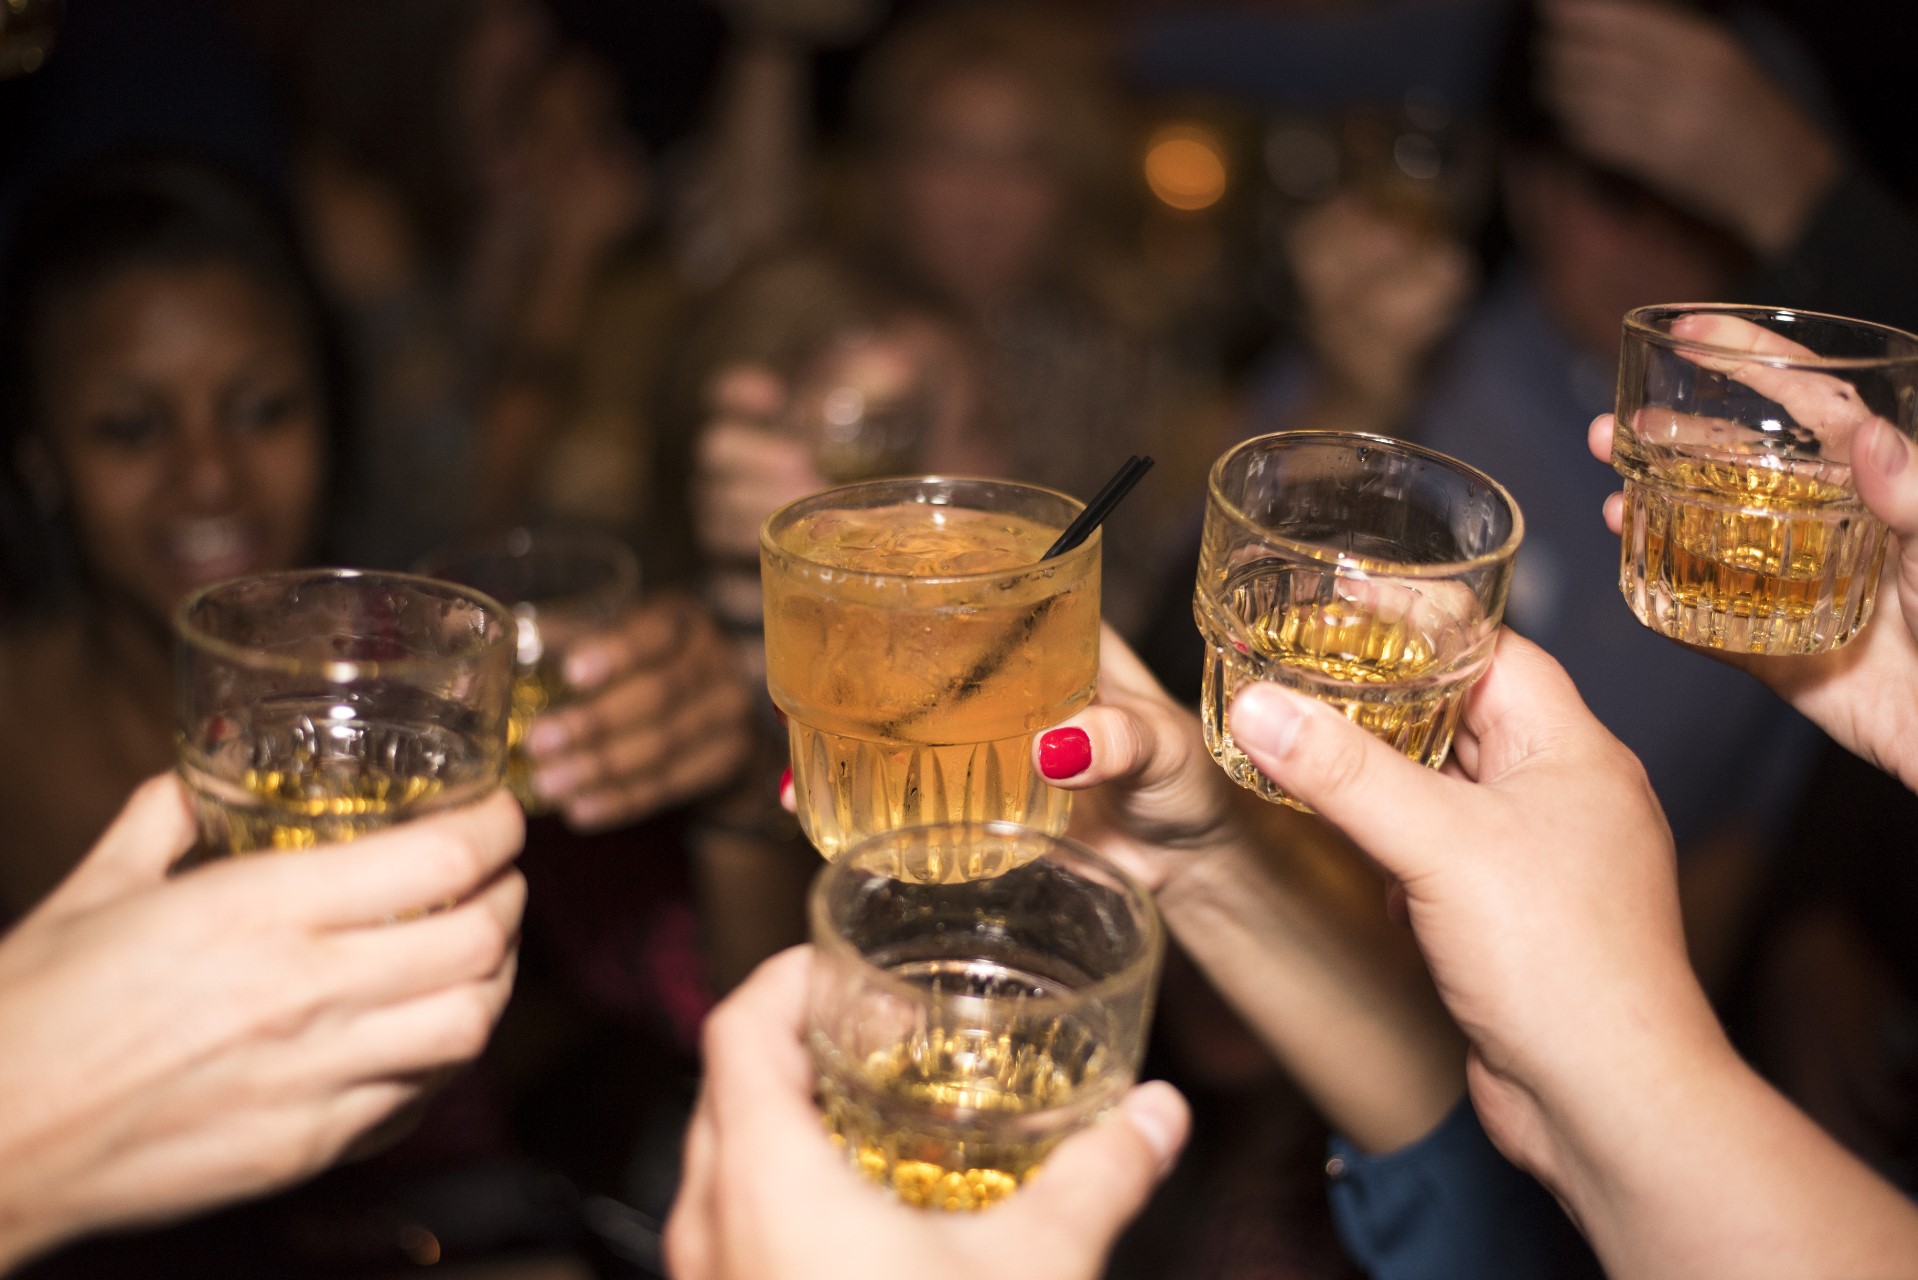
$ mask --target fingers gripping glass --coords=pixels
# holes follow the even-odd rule
[[[566,703],[570,693],[561,668],[570,645],[611,625],[637,599],[640,570],[636,554],[618,539],[596,533],[520,528],[497,537],[441,549],[418,562],[418,572],[476,589],[508,606],[515,627],[515,676],[508,739],[507,784],[530,815],[551,809],[533,790],[526,740],[536,716]]]
[[[1351,433],[1300,430],[1248,440],[1221,457],[1212,469],[1194,611],[1206,644],[1203,709],[1204,738],[1216,761],[1236,782],[1269,800],[1303,807],[1258,770],[1232,740],[1228,712],[1239,690],[1251,681],[1270,680],[1325,702],[1415,760],[1437,769],[1448,753],[1466,690],[1483,673],[1494,649],[1523,527],[1518,507],[1491,478],[1442,454],[1394,439]]]
[[[1858,429],[1879,418],[1909,437],[1918,429],[1918,337],[1881,326],[1819,314],[1756,307],[1689,305],[1640,308],[1626,315],[1611,460],[1625,482],[1619,589],[1644,625],[1675,639],[1712,648],[1768,655],[1815,654],[1842,646],[1866,624],[1874,607],[1887,544],[1887,528],[1866,510],[1853,484],[1851,444]]]

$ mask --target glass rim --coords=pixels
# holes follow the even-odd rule
[[[484,594],[480,589],[443,575],[457,567],[480,561],[509,561],[534,557],[543,549],[611,551],[604,561],[614,574],[610,582],[584,592],[580,596],[630,598],[638,595],[641,567],[637,552],[625,542],[611,534],[593,530],[520,525],[506,531],[445,544],[414,560],[410,573]],[[539,601],[500,600],[507,607],[526,602],[538,607]]]
[[[1043,566],[1066,567],[1090,555],[1102,546],[1102,530],[1096,529],[1078,546],[1051,560],[1040,559],[1027,565],[965,574],[918,575],[849,568],[804,556],[780,546],[773,535],[775,525],[798,516],[800,508],[859,490],[934,484],[999,486],[1059,499],[1076,512],[1084,510],[1085,503],[1071,495],[1043,486],[1002,478],[930,474],[859,481],[821,490],[783,505],[768,516],[760,528],[759,543],[763,553],[774,555],[847,579],[883,584],[906,583],[940,586],[982,583],[1027,574]],[[925,506],[952,506],[961,504],[924,502]],[[985,508],[961,507],[968,510],[990,510]]]
[[[1165,927],[1153,895],[1139,880],[1084,843],[1005,820],[923,825],[895,829],[866,837],[823,865],[807,892],[807,916],[811,943],[815,950],[848,958],[866,972],[866,981],[910,1001],[983,999],[987,997],[937,993],[898,977],[871,961],[861,949],[831,924],[827,902],[830,885],[852,872],[852,865],[862,850],[932,830],[977,831],[996,838],[1017,837],[1064,849],[1099,868],[1138,909],[1133,912],[1142,924],[1139,952],[1114,972],[1062,995],[1028,996],[1022,998],[1028,1008],[1068,1010],[1111,998],[1115,994],[1150,978],[1161,961],[1165,945]],[[1010,874],[1050,855],[1045,854],[1000,874]],[[989,882],[997,876],[959,884]]]
[[[1634,308],[1626,313],[1623,320],[1624,337],[1676,352],[1692,351],[1775,368],[1869,370],[1918,363],[1918,335],[1882,323],[1794,307],[1728,303],[1697,303],[1693,304],[1653,304]],[[1847,356],[1765,354],[1675,336],[1654,326],[1654,321],[1703,313],[1750,319],[1756,324],[1758,318],[1820,321],[1899,339],[1911,345],[1911,350],[1903,355]]]
[[[273,571],[242,575],[209,584],[192,592],[174,611],[173,632],[181,644],[247,670],[294,675],[313,672],[334,683],[386,675],[402,675],[432,667],[483,660],[495,648],[507,652],[509,669],[516,628],[511,611],[493,597],[470,587],[414,573],[325,567]],[[271,653],[217,636],[191,619],[194,610],[212,597],[245,584],[344,581],[357,579],[415,589],[428,588],[439,594],[464,600],[498,622],[498,634],[486,639],[464,654],[436,656],[415,655],[386,660],[306,659]]]
[[[1411,578],[1448,578],[1514,558],[1523,539],[1525,528],[1521,508],[1508,490],[1488,474],[1464,462],[1426,446],[1379,434],[1319,429],[1306,429],[1262,434],[1240,442],[1216,459],[1207,477],[1207,502],[1260,540],[1321,564],[1378,575]],[[1227,467],[1253,448],[1275,444],[1350,443],[1356,442],[1432,462],[1485,485],[1509,510],[1512,526],[1506,538],[1493,550],[1460,560],[1420,563],[1381,560],[1382,568],[1353,565],[1348,555],[1321,544],[1297,539],[1272,531],[1252,518],[1223,494],[1222,485]]]

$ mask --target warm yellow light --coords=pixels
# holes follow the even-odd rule
[[[1162,127],[1149,138],[1144,159],[1144,177],[1154,196],[1170,207],[1184,211],[1198,211],[1214,205],[1224,196],[1229,181],[1222,143],[1209,129],[1194,124],[1174,124]]]

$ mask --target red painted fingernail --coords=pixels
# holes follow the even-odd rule
[[[1083,730],[1072,726],[1048,731],[1039,740],[1039,765],[1042,773],[1047,779],[1058,780],[1070,778],[1084,771],[1091,763],[1092,753],[1089,735]]]
[[[790,766],[782,769],[777,791],[780,796],[793,784],[793,772]]]

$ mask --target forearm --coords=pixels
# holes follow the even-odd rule
[[[1246,845],[1208,859],[1201,873],[1176,879],[1158,898],[1168,926],[1215,986],[1281,1062],[1333,1127],[1366,1151],[1394,1150],[1429,1133],[1463,1093],[1464,1041],[1439,1004],[1406,933],[1386,920],[1375,883],[1366,883],[1357,902],[1324,874],[1324,852],[1297,841],[1269,851]]]
[[[1685,1037],[1658,1032],[1663,1053],[1645,1058],[1646,1067],[1592,1075],[1584,1085],[1545,1092],[1545,1124],[1557,1140],[1556,1170],[1546,1175],[1612,1274],[1640,1280],[1731,1275],[1746,1280],[1811,1276],[1887,1276],[1907,1274],[1918,1255],[1918,1209],[1843,1149],[1746,1066],[1720,1034]]]

